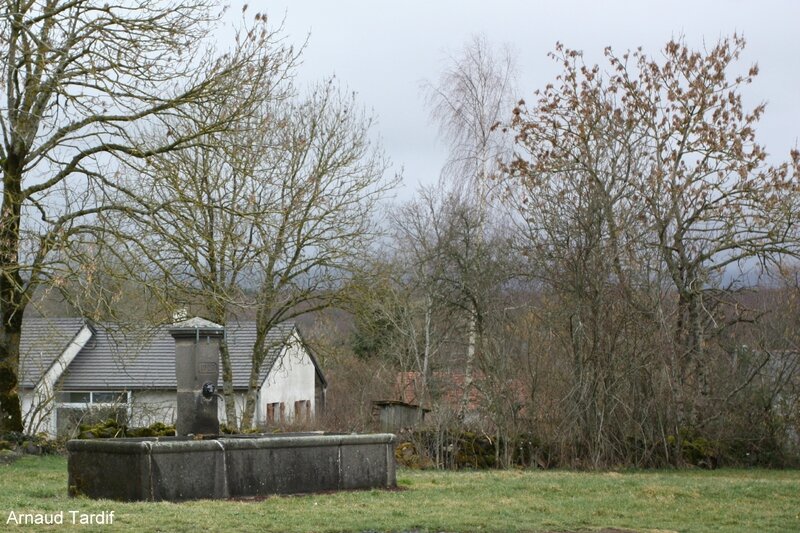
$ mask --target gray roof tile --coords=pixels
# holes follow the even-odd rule
[[[84,320],[80,318],[26,318],[23,322],[23,328],[20,343],[20,363],[18,379],[21,387],[26,388],[33,388],[57,357],[63,352],[85,324]]]
[[[64,390],[145,389],[174,390],[176,386],[175,369],[175,343],[169,332],[170,325],[148,329],[128,329],[107,324],[93,324],[95,334],[65,372],[60,384]],[[34,369],[47,368],[85,323],[80,319],[45,320],[49,325],[33,321],[25,320],[23,327],[23,338],[28,342],[25,368]],[[232,362],[235,389],[247,389],[256,329],[253,321],[227,325],[226,338]],[[263,382],[295,327],[295,323],[287,322],[274,327],[267,336],[266,346],[268,353],[260,371],[259,384]],[[28,371],[30,378],[26,383],[31,387],[41,376],[43,369],[37,373]]]

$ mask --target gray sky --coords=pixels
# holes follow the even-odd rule
[[[749,42],[742,62],[743,69],[757,61],[761,73],[743,95],[746,103],[768,102],[758,133],[761,142],[774,157],[783,160],[800,135],[800,1],[649,1],[641,0],[589,1],[440,0],[389,2],[377,0],[309,0],[279,1],[251,1],[248,12],[262,11],[275,21],[285,17],[286,34],[291,42],[299,44],[310,37],[298,79],[309,82],[334,74],[340,82],[358,93],[360,103],[378,115],[377,133],[396,171],[403,169],[404,184],[398,196],[408,199],[419,184],[435,183],[447,154],[445,145],[438,140],[436,126],[430,122],[420,89],[422,80],[436,80],[448,53],[456,52],[472,34],[483,33],[491,43],[510,45],[517,53],[520,97],[527,97],[553,79],[559,70],[547,56],[558,40],[571,48],[583,50],[588,63],[601,62],[603,48],[609,45],[618,51],[641,46],[654,56],[672,36],[683,36],[690,45],[698,47],[738,31]],[[240,13],[243,2],[233,2],[231,14]]]

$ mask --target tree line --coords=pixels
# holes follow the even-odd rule
[[[384,199],[399,178],[387,175],[387,159],[370,137],[375,121],[334,78],[302,89],[294,80],[302,51],[287,45],[282,30],[263,15],[243,13],[231,48],[221,49],[206,38],[222,17],[214,2],[113,4],[83,1],[66,4],[10,2],[3,7],[2,218],[0,225],[0,431],[23,430],[17,385],[22,318],[57,293],[74,311],[95,320],[166,322],[177,305],[222,324],[250,317],[258,324],[247,403],[240,419],[229,409],[229,425],[251,427],[268,331],[283,320],[313,317],[311,340],[335,378],[328,427],[356,430],[369,421],[371,399],[399,398],[398,385],[410,376],[413,400],[427,408],[436,464],[446,464],[447,435],[467,430],[487,436],[499,465],[517,463],[521,454],[545,464],[597,467],[617,465],[651,466],[725,460],[785,465],[798,458],[797,233],[799,155],[796,149],[782,161],[757,142],[757,126],[766,106],[746,107],[741,94],[759,73],[737,62],[746,42],[735,35],[699,51],[672,40],[658,53],[605,51],[603,65],[585,64],[582,53],[558,44],[551,55],[561,73],[529,97],[519,96],[513,55],[476,36],[422,90],[451,153],[438,184],[422,189],[408,202],[390,205]],[[232,367],[222,346],[223,391],[232,393]]]
[[[765,105],[745,108],[741,92],[758,74],[756,65],[737,74],[745,39],[735,35],[699,52],[680,41],[669,41],[657,57],[640,49],[619,55],[608,47],[603,65],[586,65],[582,53],[559,44],[550,56],[561,69],[555,80],[526,99],[513,98],[513,62],[508,54],[481,39],[472,40],[428,92],[433,113],[451,144],[451,157],[441,182],[394,212],[389,250],[378,255],[376,270],[356,283],[359,295],[373,295],[356,314],[354,349],[364,357],[383,357],[416,376],[414,398],[434,410],[427,416],[438,433],[435,442],[453,444],[441,436],[468,429],[485,435],[494,448],[498,465],[531,460],[528,444],[534,441],[539,463],[589,467],[738,463],[781,465],[798,460],[798,353],[797,349],[798,151],[783,160],[769,156],[755,135]],[[462,388],[462,401],[453,401],[453,387]]]

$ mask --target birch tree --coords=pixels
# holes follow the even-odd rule
[[[449,148],[449,155],[442,173],[442,186],[450,187],[464,202],[474,203],[477,209],[476,219],[481,226],[489,208],[492,179],[496,174],[498,161],[508,154],[510,143],[505,131],[497,126],[506,118],[514,98],[515,66],[513,56],[509,50],[493,48],[483,36],[473,36],[457,55],[450,58],[436,83],[426,83],[424,88],[430,112]],[[471,386],[476,353],[481,342],[480,327],[482,302],[465,293],[463,297],[472,302],[465,310],[467,317],[467,342],[463,399],[460,410],[463,417]],[[483,227],[470,228],[474,249],[481,246]]]

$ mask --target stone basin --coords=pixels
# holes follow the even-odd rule
[[[192,437],[159,437],[85,440],[72,440],[67,443],[68,456],[69,494],[123,501],[173,501],[234,498],[355,489],[396,488],[394,448],[395,436],[391,434],[352,434],[288,433],[284,434],[253,434],[217,436],[198,440]]]

